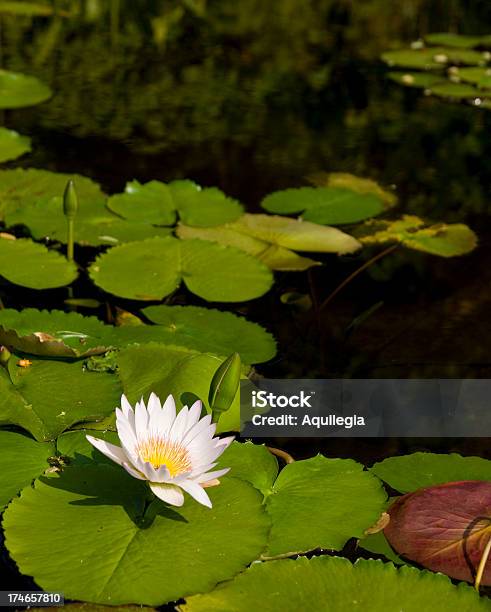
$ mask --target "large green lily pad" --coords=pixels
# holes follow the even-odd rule
[[[29,484],[49,467],[47,459],[55,453],[55,446],[51,443],[41,443],[19,433],[0,430],[0,512],[19,491]]]
[[[382,60],[390,66],[407,69],[436,70],[451,64],[468,65],[485,65],[487,56],[481,52],[469,49],[452,47],[427,47],[419,49],[403,49],[387,52],[381,55]]]
[[[442,73],[426,72],[414,72],[392,71],[387,74],[387,77],[399,84],[409,87],[425,89],[430,89],[438,84],[447,84],[446,76]]]
[[[237,249],[226,247],[202,240],[182,241],[171,237],[150,239],[116,247],[98,257],[89,269],[89,273],[94,283],[109,293],[122,297],[139,300],[159,300],[175,291],[183,280],[190,291],[207,300],[228,302],[249,300],[261,296],[269,290],[273,281],[272,274],[266,266],[251,256]]]
[[[426,43],[430,45],[437,45],[467,49],[489,44],[490,40],[490,36],[472,36],[453,33],[443,33],[432,33],[425,36]]]
[[[409,248],[444,257],[451,257],[466,254],[473,250],[477,244],[477,238],[474,232],[467,226],[463,224],[448,224],[441,223],[428,226],[424,221],[417,217],[409,215],[404,215],[401,219],[394,221],[371,221],[366,223],[363,229],[364,235],[358,238],[364,244],[383,244],[389,242],[398,242]]]
[[[288,189],[271,193],[263,199],[261,205],[267,212],[285,214],[302,213],[303,220],[325,225],[335,225],[355,223],[378,215],[384,211],[386,207],[383,200],[374,193],[361,193],[357,191],[340,187],[304,187],[296,189]]]
[[[489,67],[485,68],[479,67],[470,67],[466,68],[459,68],[455,75],[462,81],[473,84],[480,88],[488,89],[491,88],[491,70]],[[489,94],[489,92],[480,92],[485,94]]]
[[[51,97],[52,93],[50,88],[35,77],[4,70],[0,70],[0,109],[11,109],[32,106],[45,101]]]
[[[20,239],[14,240],[0,237],[0,275],[12,283],[32,289],[47,289],[61,287],[71,284],[78,277],[78,272],[74,263],[69,261],[62,255],[28,239]]]
[[[346,189],[353,191],[360,194],[371,194],[376,196],[382,200],[386,208],[391,208],[397,204],[397,197],[393,190],[390,190],[383,187],[374,180],[366,177],[360,177],[351,173],[339,172],[325,172],[322,171],[311,174],[308,178],[309,182],[318,187],[332,187]]]
[[[37,584],[47,591],[63,591],[67,598],[110,604],[138,603],[149,605],[159,605],[195,593],[210,591],[218,582],[232,578],[260,555],[267,539],[269,521],[262,505],[260,493],[244,481],[224,476],[220,485],[208,490],[214,507],[209,510],[188,497],[182,508],[169,507],[156,498],[144,513],[149,491],[144,482],[131,478],[122,468],[98,465],[94,467],[70,467],[58,476],[37,480],[34,488],[26,488],[5,512],[3,524],[7,547],[22,573],[33,576]]]
[[[167,344],[178,345],[205,352],[210,352],[220,355],[228,355],[234,352],[238,352],[243,363],[259,363],[270,360],[276,353],[276,344],[272,335],[259,325],[231,313],[217,310],[191,306],[171,306],[159,305],[143,308],[143,314],[159,326],[159,341]]]
[[[441,454],[418,452],[408,455],[388,458],[374,465],[370,471],[397,491],[401,493],[408,493],[420,488],[438,485],[443,483],[464,480],[476,480],[491,481],[491,461],[478,457],[465,457],[455,453]]]
[[[351,537],[363,537],[365,530],[375,524],[384,508],[386,496],[379,480],[364,470],[362,465],[352,460],[344,459],[327,459],[319,454],[314,458],[289,464],[281,471],[273,486],[271,495],[266,499],[266,507],[272,519],[272,527],[266,556],[270,557],[303,552],[320,548],[340,550]]]
[[[30,138],[21,135],[15,131],[0,127],[0,163],[16,159],[21,156],[31,151],[31,143]]]
[[[32,358],[30,367],[19,367],[17,358],[14,354],[8,362],[8,373],[4,368],[0,369],[0,424],[14,424],[26,429],[39,441],[52,440],[75,423],[100,419],[114,412],[114,407],[120,404],[121,388],[117,375],[87,371],[80,362],[70,363]]]
[[[204,188],[189,180],[178,180],[167,184],[157,181],[151,181],[145,184],[141,184],[137,181],[128,182],[124,193],[112,196],[108,201],[108,207],[117,214],[129,220],[136,221],[142,221],[158,225],[173,225],[178,214],[183,222],[188,225],[202,227],[218,225],[237,219],[243,212],[243,208],[237,201],[227,197],[223,192],[216,188]]]
[[[491,604],[488,599],[481,599],[478,594],[465,584],[454,586],[448,578],[442,575],[407,567],[396,569],[393,565],[371,560],[358,560],[353,566],[347,559],[335,557],[320,557],[309,559],[301,557],[295,560],[280,560],[254,565],[245,572],[209,593],[188,597],[185,605],[180,606],[181,612],[248,612],[253,609],[265,612],[304,610],[316,610],[324,612],[397,612],[418,612],[429,610],[433,612],[483,612],[491,609]]]

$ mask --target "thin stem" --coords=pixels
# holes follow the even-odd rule
[[[334,290],[324,301],[320,306],[319,311],[322,311],[334,298],[339,292],[355,278],[361,273],[368,268],[373,264],[387,255],[391,253],[399,247],[398,243],[387,248],[373,257],[358,268],[338,285]]]
[[[266,446],[267,450],[272,454],[279,457],[284,460],[286,464],[290,464],[294,462],[295,462],[295,460],[290,454],[283,450],[272,447]]]
[[[110,22],[111,44],[113,49],[117,48],[118,44],[120,25],[120,0],[111,0],[110,13]]]
[[[70,262],[74,260],[74,218],[69,217],[68,220],[67,244],[67,258]]]
[[[480,585],[485,568],[491,549],[491,536],[490,536],[487,543],[480,561],[475,580],[475,591],[479,592]]]

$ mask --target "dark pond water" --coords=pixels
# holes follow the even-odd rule
[[[392,84],[377,57],[387,48],[401,46],[429,32],[450,30],[470,34],[491,33],[491,6],[485,1],[408,0],[403,2],[332,0],[284,0],[276,4],[256,0],[165,3],[133,0],[111,24],[107,2],[80,2],[85,16],[71,20],[1,18],[1,61],[5,68],[35,74],[50,83],[55,93],[53,100],[34,108],[5,113],[5,124],[33,137],[34,152],[21,165],[85,174],[100,182],[108,192],[120,191],[128,180],[191,178],[205,185],[216,185],[257,212],[260,198],[275,189],[305,184],[307,175],[319,170],[352,172],[394,187],[400,199],[400,211],[438,220],[467,223],[479,234],[480,247],[468,257],[449,260],[398,250],[355,279],[321,314],[314,308],[304,314],[280,303],[279,297],[288,290],[309,294],[317,305],[368,257],[326,258],[326,266],[309,275],[279,274],[274,288],[265,298],[233,308],[268,327],[278,338],[280,350],[276,359],[259,370],[267,376],[315,377],[338,376],[373,377],[491,377],[490,339],[491,335],[491,111],[445,102]],[[367,463],[394,454],[424,448],[488,456],[489,440],[412,441],[390,440],[341,441],[313,442],[276,441],[301,458],[320,450],[331,456],[349,456]],[[0,285],[0,297],[6,306],[39,306],[40,295]],[[80,297],[98,296],[97,291],[82,279],[74,292]],[[59,306],[66,295],[56,291],[47,293],[43,303]],[[200,303],[182,291],[175,299],[176,303]],[[92,259],[94,251],[79,251],[80,261]],[[116,300],[122,307],[136,311],[139,305]]]

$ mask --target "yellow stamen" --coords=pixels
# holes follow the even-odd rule
[[[191,470],[191,462],[187,449],[178,443],[159,437],[150,437],[140,443],[137,450],[140,457],[143,461],[151,463],[156,469],[161,466],[165,465],[169,471],[171,477]]]

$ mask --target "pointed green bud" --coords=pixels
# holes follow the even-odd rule
[[[6,366],[11,356],[11,354],[7,347],[0,345],[0,365],[2,365]]]
[[[239,386],[241,371],[241,361],[238,353],[233,353],[222,363],[216,371],[211,382],[208,400],[212,413],[213,422],[217,422],[220,414],[226,411],[231,407]]]
[[[70,179],[67,184],[64,192],[63,201],[63,209],[64,213],[67,218],[72,219],[76,216],[78,208],[78,198],[73,180]]]

